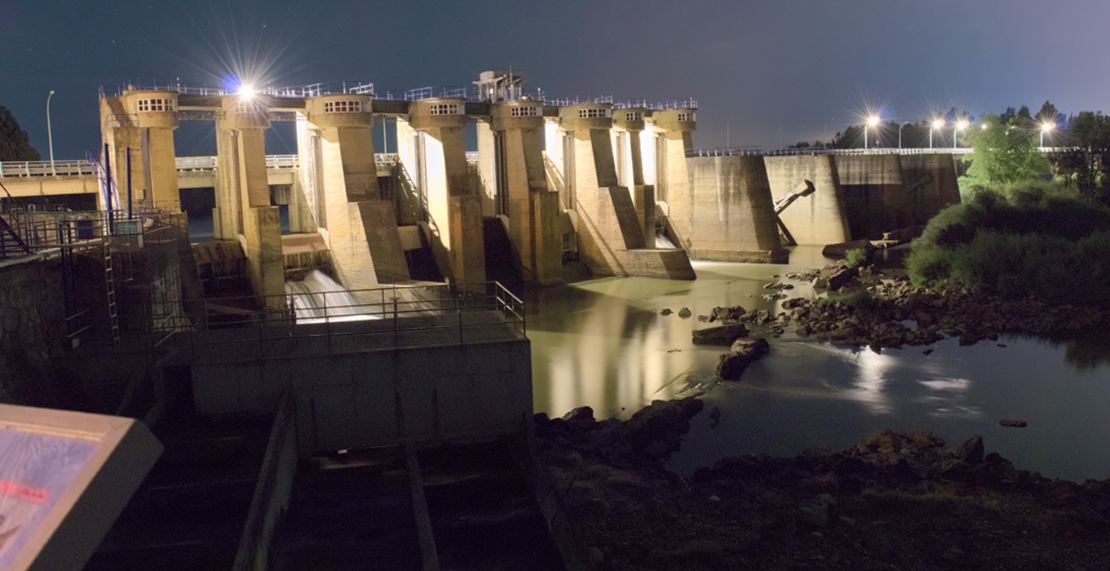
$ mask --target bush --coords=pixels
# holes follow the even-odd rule
[[[919,287],[947,280],[981,292],[1010,297],[1031,295],[1054,297],[1082,292],[1110,300],[1110,209],[1092,205],[1055,186],[1040,184],[1004,189],[985,189],[976,193],[965,203],[949,207],[930,220],[922,236],[914,242],[906,266],[913,283]]]
[[[869,260],[869,255],[866,249],[859,248],[846,251],[846,261],[849,268],[852,268],[867,264]]]

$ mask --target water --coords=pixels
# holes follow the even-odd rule
[[[1102,439],[1110,430],[1110,337],[1095,334],[1067,343],[1024,337],[1004,337],[999,340],[962,348],[953,339],[937,343],[928,357],[919,346],[877,353],[838,347],[788,334],[772,341],[772,353],[748,369],[740,383],[716,383],[713,368],[725,347],[696,347],[690,342],[692,329],[706,326],[696,320],[717,305],[777,310],[777,303],[760,299],[771,276],[825,263],[817,249],[800,248],[792,256],[793,265],[694,263],[700,279],[692,282],[611,277],[537,292],[529,302],[528,329],[532,347],[535,410],[559,416],[578,406],[590,405],[599,417],[627,417],[653,400],[679,396],[691,386],[708,389],[705,410],[696,419],[681,452],[672,457],[670,468],[684,474],[728,456],[759,452],[790,456],[814,445],[843,450],[881,429],[932,430],[954,445],[975,434],[983,435],[988,452],[998,452],[1022,468],[1073,480],[1110,477],[1110,449]],[[1003,418],[1029,421],[1026,429],[1001,428],[997,422]],[[720,426],[710,429],[709,412],[714,406],[721,410]],[[812,296],[812,288],[802,285],[785,293],[794,296]],[[694,316],[682,320],[676,312],[687,306]],[[674,315],[659,315],[663,308],[673,309]]]
[[[326,274],[319,270],[314,270],[305,275],[304,281],[287,281],[285,285],[286,294],[292,297],[297,323],[302,324],[370,320],[382,317],[369,314],[364,306],[348,291]]]

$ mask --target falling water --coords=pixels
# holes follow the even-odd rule
[[[313,270],[301,281],[288,281],[285,286],[286,294],[292,297],[297,323],[302,324],[380,319],[380,317],[368,313],[366,308],[346,289],[320,270]]]
[[[666,235],[662,234],[656,234],[655,239],[655,247],[658,249],[679,249]]]

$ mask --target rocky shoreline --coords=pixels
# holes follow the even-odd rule
[[[560,420],[536,415],[535,430],[539,458],[553,475],[566,512],[597,569],[629,570],[680,569],[875,569],[1105,569],[1110,558],[1110,480],[1079,483],[1047,479],[1036,473],[1018,470],[997,454],[985,454],[983,439],[975,437],[951,449],[932,433],[884,431],[853,448],[838,452],[814,448],[792,459],[755,455],[722,460],[686,479],[668,471],[664,466],[704,404],[693,397],[672,401],[657,401],[628,420],[595,421],[589,408],[576,409]]]
[[[958,337],[961,345],[970,345],[985,340],[997,341],[1000,334],[1027,334],[1042,335],[1081,331],[1105,324],[1110,313],[1104,304],[1079,300],[1067,303],[1056,303],[1036,298],[1009,299],[985,295],[960,287],[930,289],[912,286],[907,276],[887,276],[866,266],[852,268],[844,261],[820,269],[787,274],[784,281],[768,284],[767,289],[777,292],[764,297],[783,300],[777,315],[765,310],[746,310],[742,307],[716,308],[709,316],[698,316],[702,322],[738,323],[759,326],[770,336],[777,337],[789,330],[802,337],[811,336],[839,344],[880,349],[927,345],[949,337]],[[812,284],[815,290],[825,289],[838,295],[824,299],[789,298],[781,291],[795,288],[791,281]]]

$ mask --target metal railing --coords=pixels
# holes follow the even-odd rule
[[[736,148],[694,149],[688,150],[686,154],[687,158],[702,157],[733,156],[792,156],[815,155],[853,156],[888,155],[892,154],[907,155],[929,155],[940,154],[963,155],[972,152],[972,148],[962,147],[956,149],[948,148],[902,148],[849,149],[807,148],[771,149]],[[1045,148],[1041,152],[1055,152],[1055,149]]]
[[[63,161],[8,161],[0,162],[0,177],[6,178],[13,177],[66,176],[93,175],[93,168],[90,162],[86,160],[65,160]]]
[[[192,319],[184,313],[182,300],[152,301],[149,323],[152,346],[158,349],[173,349],[208,355],[209,359],[233,361],[286,358],[292,346],[309,353],[337,354],[419,347],[460,345],[526,337],[525,309],[523,301],[496,281],[466,284],[402,285],[360,290],[276,295],[260,298],[208,299],[198,301]],[[304,303],[310,303],[314,312],[306,313]]]
[[[688,98],[690,99],[659,102],[648,104],[647,107],[650,110],[688,109],[698,109],[698,102],[692,98]]]

